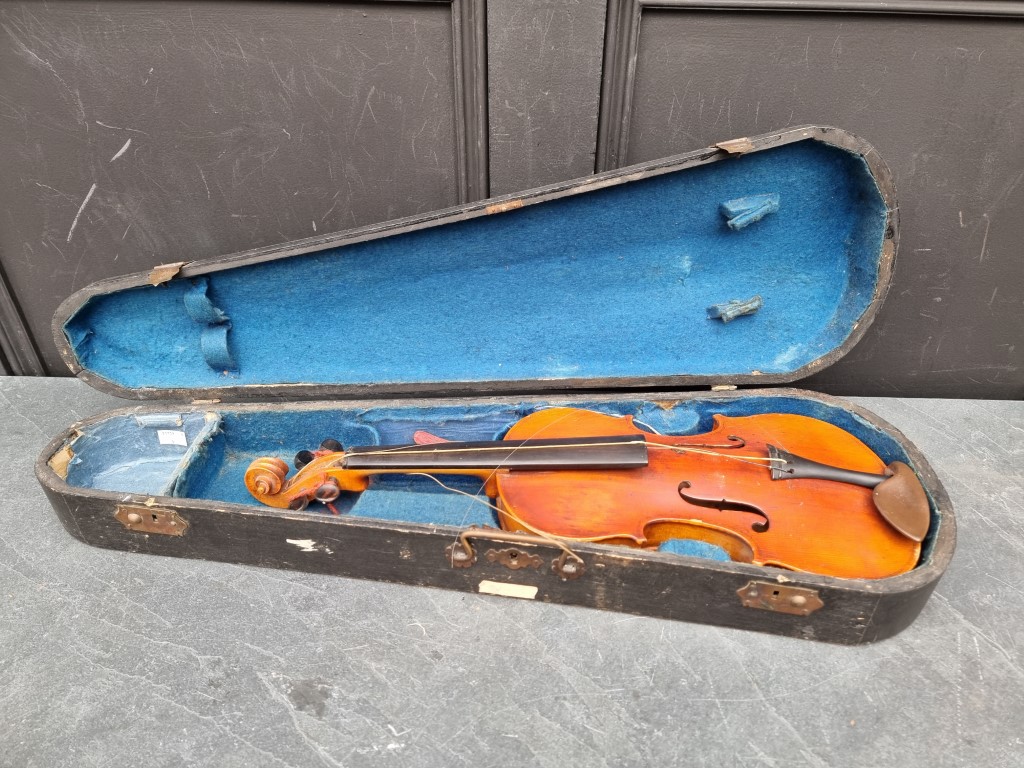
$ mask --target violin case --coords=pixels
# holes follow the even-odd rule
[[[132,399],[173,401],[127,408],[85,419],[51,441],[36,463],[37,477],[68,533],[87,544],[137,553],[206,559],[553,602],[847,644],[874,642],[906,628],[921,609],[954,553],[955,523],[949,499],[925,458],[900,432],[863,408],[814,392],[780,387],[838,360],[865,334],[889,288],[899,236],[892,175],[869,144],[839,129],[801,126],[594,176],[414,217],[203,261],[185,261],[91,285],[66,299],[53,320],[56,342],[72,372],[98,390]],[[714,414],[794,413],[828,421],[856,435],[886,462],[904,461],[918,474],[931,503],[931,523],[916,569],[880,580],[845,579],[732,562],[713,546],[682,540],[656,550],[570,541],[575,560],[550,539],[501,531],[478,486],[445,477],[446,488],[424,476],[381,476],[368,491],[337,502],[336,515],[318,503],[298,512],[256,504],[244,486],[244,470],[258,456],[290,457],[331,437],[346,446],[409,443],[420,429],[450,440],[496,440],[523,415],[556,404],[626,415],[663,434],[697,434],[710,430]],[[751,311],[749,315],[716,317],[725,305]]]

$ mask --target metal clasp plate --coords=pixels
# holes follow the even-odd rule
[[[750,581],[747,585],[736,591],[744,606],[769,611],[805,616],[821,608],[824,604],[815,590],[771,582]]]
[[[491,549],[486,552],[486,558],[491,562],[498,562],[510,569],[517,570],[528,567],[536,569],[540,567],[542,563],[542,558],[538,555],[532,554],[516,549],[507,549],[497,550]]]
[[[164,509],[156,507],[134,506],[119,506],[115,514],[115,518],[130,530],[149,533],[178,536],[183,536],[189,525],[187,521],[179,516],[174,510]]]

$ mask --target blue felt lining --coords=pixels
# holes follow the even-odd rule
[[[175,480],[193,457],[194,450],[208,441],[216,430],[219,420],[200,413],[165,413],[117,417],[102,421],[90,427],[74,440],[72,447],[74,455],[68,464],[66,481],[75,487],[156,495],[169,495],[173,493]],[[183,445],[173,441],[175,434],[182,434]]]
[[[378,384],[441,383],[691,375],[726,378],[730,375],[790,373],[842,345],[868,305],[875,289],[887,209],[863,159],[831,145],[804,141],[706,165],[487,216],[352,245],[209,274],[205,280],[219,312],[231,320],[212,323],[233,366],[203,350],[185,299],[198,289],[188,278],[94,297],[65,324],[65,332],[83,368],[127,388],[200,388],[281,383]],[[738,231],[731,230],[719,209],[722,202],[763,194],[779,195],[780,209]],[[760,311],[728,324],[707,318],[706,307],[756,295],[764,299]]]
[[[266,455],[280,457],[290,464],[296,451],[315,447],[325,438],[335,438],[347,446],[412,443],[414,431],[424,430],[452,440],[498,440],[512,424],[545,403],[510,402],[506,404],[467,404],[430,407],[405,406],[358,409],[341,406],[273,410],[233,410],[225,406],[213,415],[193,414],[182,417],[177,413],[153,417],[148,425],[133,415],[112,417],[89,427],[72,445],[76,457],[69,467],[68,482],[73,486],[138,493],[159,493],[158,488],[168,488],[170,495],[259,506],[245,490],[244,472],[253,459]],[[886,463],[910,460],[898,441],[846,410],[814,400],[784,396],[751,395],[727,400],[690,398],[671,407],[645,400],[599,401],[581,400],[570,405],[615,414],[630,414],[649,429],[666,434],[695,434],[710,430],[713,415],[741,416],[776,412],[800,414],[827,421],[849,431],[871,447]],[[375,481],[367,493],[344,495],[335,506],[345,515],[383,520],[457,526],[498,524],[482,495],[472,499],[446,490],[427,478],[392,476]],[[185,449],[167,453],[154,434],[168,420],[181,420],[190,442],[190,461],[180,462]],[[711,545],[677,542],[662,551],[723,560],[724,553]],[[479,491],[479,479],[444,476],[444,484],[475,496]],[[926,557],[938,526],[935,518],[921,557]],[[329,514],[325,507],[313,504],[308,514]]]

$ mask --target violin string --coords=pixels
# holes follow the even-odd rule
[[[433,475],[426,473],[415,473],[429,478],[443,488],[458,493],[484,505],[496,512],[499,516],[503,515],[527,530],[553,543],[578,562],[583,563],[582,558],[576,554],[556,536],[527,523],[508,509],[501,509],[496,505],[475,495],[448,486]],[[696,448],[669,446],[641,438],[636,441],[631,441],[627,444],[642,442],[652,447],[671,450],[677,453],[689,452],[722,457],[744,462],[744,457]],[[527,440],[536,438],[538,434],[572,415],[572,411],[561,418],[538,428]],[[750,457],[745,463],[761,466],[757,461],[765,461],[769,463],[782,460],[768,457]],[[482,491],[502,467],[499,463],[486,477],[481,485]],[[572,540],[586,542],[598,542],[609,537],[592,537]],[[507,463],[515,453],[527,446],[521,444],[510,452],[506,459]],[[654,434],[660,436],[659,432],[649,427]]]
[[[582,558],[577,555],[562,541],[563,537],[557,537],[542,530],[530,525],[513,513],[487,501],[474,494],[447,485],[435,476],[428,473],[418,472],[412,472],[407,474],[425,477],[433,481],[445,490],[464,496],[475,502],[480,503],[499,514],[509,518],[532,533],[552,542],[572,557],[582,563]],[[580,541],[587,542],[598,541],[606,537],[593,537],[591,538],[573,538],[572,541]]]
[[[505,446],[470,448],[433,449],[417,445],[399,445],[373,451],[360,452],[359,456],[367,456],[382,455],[393,452],[420,453],[432,454],[443,452],[453,452],[457,451],[470,452],[492,450],[510,450]],[[520,442],[524,443],[536,438],[542,431],[579,412],[583,412],[616,418],[625,418],[621,415],[609,414],[591,409],[571,408],[570,412],[553,422],[543,425],[529,437]],[[513,449],[510,454],[523,449],[555,448],[564,447],[591,447],[596,444],[588,444],[574,443],[561,446],[557,445],[539,446],[521,445]],[[656,429],[633,418],[633,422],[647,428],[653,434],[663,436]],[[566,407],[564,406],[550,405],[537,408],[535,412]],[[631,441],[625,441],[619,445],[632,445],[647,442],[642,439]]]
[[[530,525],[508,510],[503,510],[476,494],[472,494],[447,485],[431,474],[423,472],[410,472],[406,474],[427,477],[444,489],[467,497],[472,501],[482,504],[500,515],[504,515],[529,531],[556,544],[569,555],[582,562],[581,558],[573,552],[556,536]],[[503,450],[508,451],[508,456],[490,471],[481,484],[481,491],[518,451],[559,446],[531,446],[526,443],[554,425],[576,413],[579,409],[573,409],[557,420],[542,425],[519,445],[509,450],[507,446],[492,446],[468,449],[463,448],[439,449],[423,451],[430,454],[460,451],[490,451]],[[777,458],[750,456],[739,456],[696,447],[667,445],[653,441],[642,438],[622,443],[629,445],[643,443],[652,448],[671,451],[677,453],[693,453],[724,458],[758,466],[785,461]],[[406,445],[365,452],[359,455],[382,455],[402,451],[416,453]],[[343,451],[337,461],[330,464],[333,466],[342,466],[347,454]],[[592,445],[607,445],[606,443],[588,444],[577,443],[567,447],[588,447]],[[578,541],[600,541],[603,537],[588,539],[572,539]],[[656,436],[662,436],[655,429],[648,427]]]
[[[578,561],[583,562],[581,558],[573,552],[556,536],[527,523],[508,509],[503,509],[477,495],[468,493],[448,486],[430,473],[410,473],[427,477],[443,488],[465,496],[512,520],[525,529],[553,543]],[[691,452],[743,461],[743,457],[715,452],[703,449],[678,446],[672,446],[640,439],[626,444],[644,443],[651,447],[670,450],[677,453]],[[573,415],[573,411],[558,419],[542,426],[529,436],[527,440],[534,439],[545,430]],[[489,472],[481,485],[482,491],[502,467],[500,464]],[[759,466],[758,461],[774,462],[779,460],[766,457],[749,457],[749,463]],[[609,537],[593,537],[589,538],[570,539],[574,541],[595,542],[605,540]],[[509,452],[506,462],[518,451],[531,446],[521,444]],[[655,435],[661,435],[653,430]]]
[[[409,472],[408,475],[425,477],[431,480],[441,487],[446,490],[466,497],[475,502],[479,503],[500,514],[502,511],[499,507],[476,494],[471,493],[447,485],[435,476],[429,473],[423,472]]]
[[[521,526],[537,535],[554,543],[580,563],[584,561],[577,555],[556,537],[547,532],[528,524],[509,510],[502,510],[495,508],[499,515],[504,514]],[[487,474],[480,487],[481,492],[494,478],[505,463],[510,462],[513,456],[524,447],[522,443],[509,453],[504,462],[499,464]],[[539,439],[538,435],[562,421],[574,415],[576,411],[569,409],[564,415],[551,422],[538,426],[534,432],[528,436],[525,440]]]
[[[776,463],[786,464],[786,459],[779,458],[726,454],[715,451],[683,446],[673,446],[650,442],[647,444],[651,448],[671,451],[677,453],[693,453],[712,456],[750,464],[757,466],[770,465]]]
[[[561,445],[533,445],[523,444],[516,446],[501,445],[471,448],[460,448],[411,450],[420,446],[396,446],[382,450],[358,452],[359,457],[386,455],[396,452],[408,454],[422,454],[428,456],[451,453],[507,452],[506,461],[519,451],[547,449],[590,447],[604,447],[609,443],[568,443]],[[691,453],[712,456],[754,464],[761,462],[768,464],[775,463],[785,463],[784,459],[778,458],[728,454],[695,446],[669,445],[642,439],[623,441],[616,445],[645,445],[650,448],[671,451],[677,453]],[[498,465],[495,470],[501,469],[503,465]]]
[[[524,528],[556,544],[581,563],[581,558],[560,542],[559,538],[527,523],[509,510],[503,510],[476,495],[450,489],[481,503],[512,520]],[[625,444],[643,443],[651,447],[670,450],[677,453],[691,452],[742,461],[742,457],[691,447],[665,445],[640,438]],[[582,409],[573,409],[559,419],[541,426],[523,442],[536,438],[539,434],[565,419],[570,417]],[[491,481],[503,465],[499,464],[488,474],[481,485],[481,490]],[[767,457],[749,457],[749,463],[759,466],[758,461],[774,462],[781,460]],[[510,460],[515,453],[525,448],[538,447],[521,444],[510,451],[505,461]],[[595,542],[605,540],[609,537],[573,538],[572,541]],[[416,473],[428,477],[443,488],[450,488],[429,473]],[[587,412],[607,415],[600,412],[587,409]],[[659,432],[649,427],[655,435],[662,436]],[[633,423],[640,423],[634,418]]]
[[[553,535],[529,525],[513,513],[505,509],[504,513],[517,523],[539,536],[554,542],[570,556],[582,563],[582,559]],[[527,439],[536,439],[539,434],[546,429],[572,415],[571,410],[553,422],[538,427]],[[502,465],[500,464],[489,472],[480,487],[481,492],[494,478]],[[522,443],[506,456],[505,463],[510,462],[514,454],[522,448]],[[499,514],[498,522],[503,511],[494,507]]]
[[[486,477],[481,486],[481,490],[506,463],[510,462],[514,455],[521,450],[557,447],[586,447],[608,445],[604,443],[576,443],[563,446],[532,446],[527,443],[543,431],[574,414],[568,413],[560,419],[542,426],[519,445],[511,448],[507,446],[491,446],[468,449],[464,448],[438,449],[422,451],[426,454],[446,453],[464,451],[470,452],[483,451],[508,451],[505,461],[496,465]],[[641,438],[621,443],[625,445],[645,444],[650,448],[670,451],[681,454],[688,453],[718,457],[758,466],[770,465],[776,463],[785,464],[785,459],[771,457],[728,454],[693,446],[668,445]],[[399,451],[410,453],[418,452],[409,450],[410,446],[404,445],[373,451],[361,452],[360,456],[384,455]],[[328,467],[342,466],[347,455],[343,451],[336,461],[330,463]],[[407,474],[424,474],[447,489],[448,487],[431,475],[411,472]],[[481,501],[477,495],[470,495],[474,500]],[[526,525],[523,521],[515,520],[521,524]]]
[[[471,448],[462,448],[456,447],[444,449],[438,449],[424,448],[420,451],[421,446],[417,445],[410,446],[406,445],[392,447],[385,450],[365,451],[359,451],[358,456],[369,456],[386,455],[391,453],[398,452],[415,455],[420,454],[428,456],[445,453],[472,453],[494,451],[504,451],[510,454],[523,450],[530,450],[584,447],[606,447],[610,443],[598,442],[596,443],[571,443],[548,445],[500,445]],[[641,439],[618,442],[612,445],[634,445],[646,443]]]

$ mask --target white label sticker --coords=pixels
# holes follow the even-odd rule
[[[159,441],[161,445],[175,445],[187,447],[187,440],[185,432],[177,430],[158,430],[157,432]]]
[[[484,580],[479,583],[479,591],[480,593],[528,599],[535,599],[539,587],[519,584],[497,582],[488,580]]]

